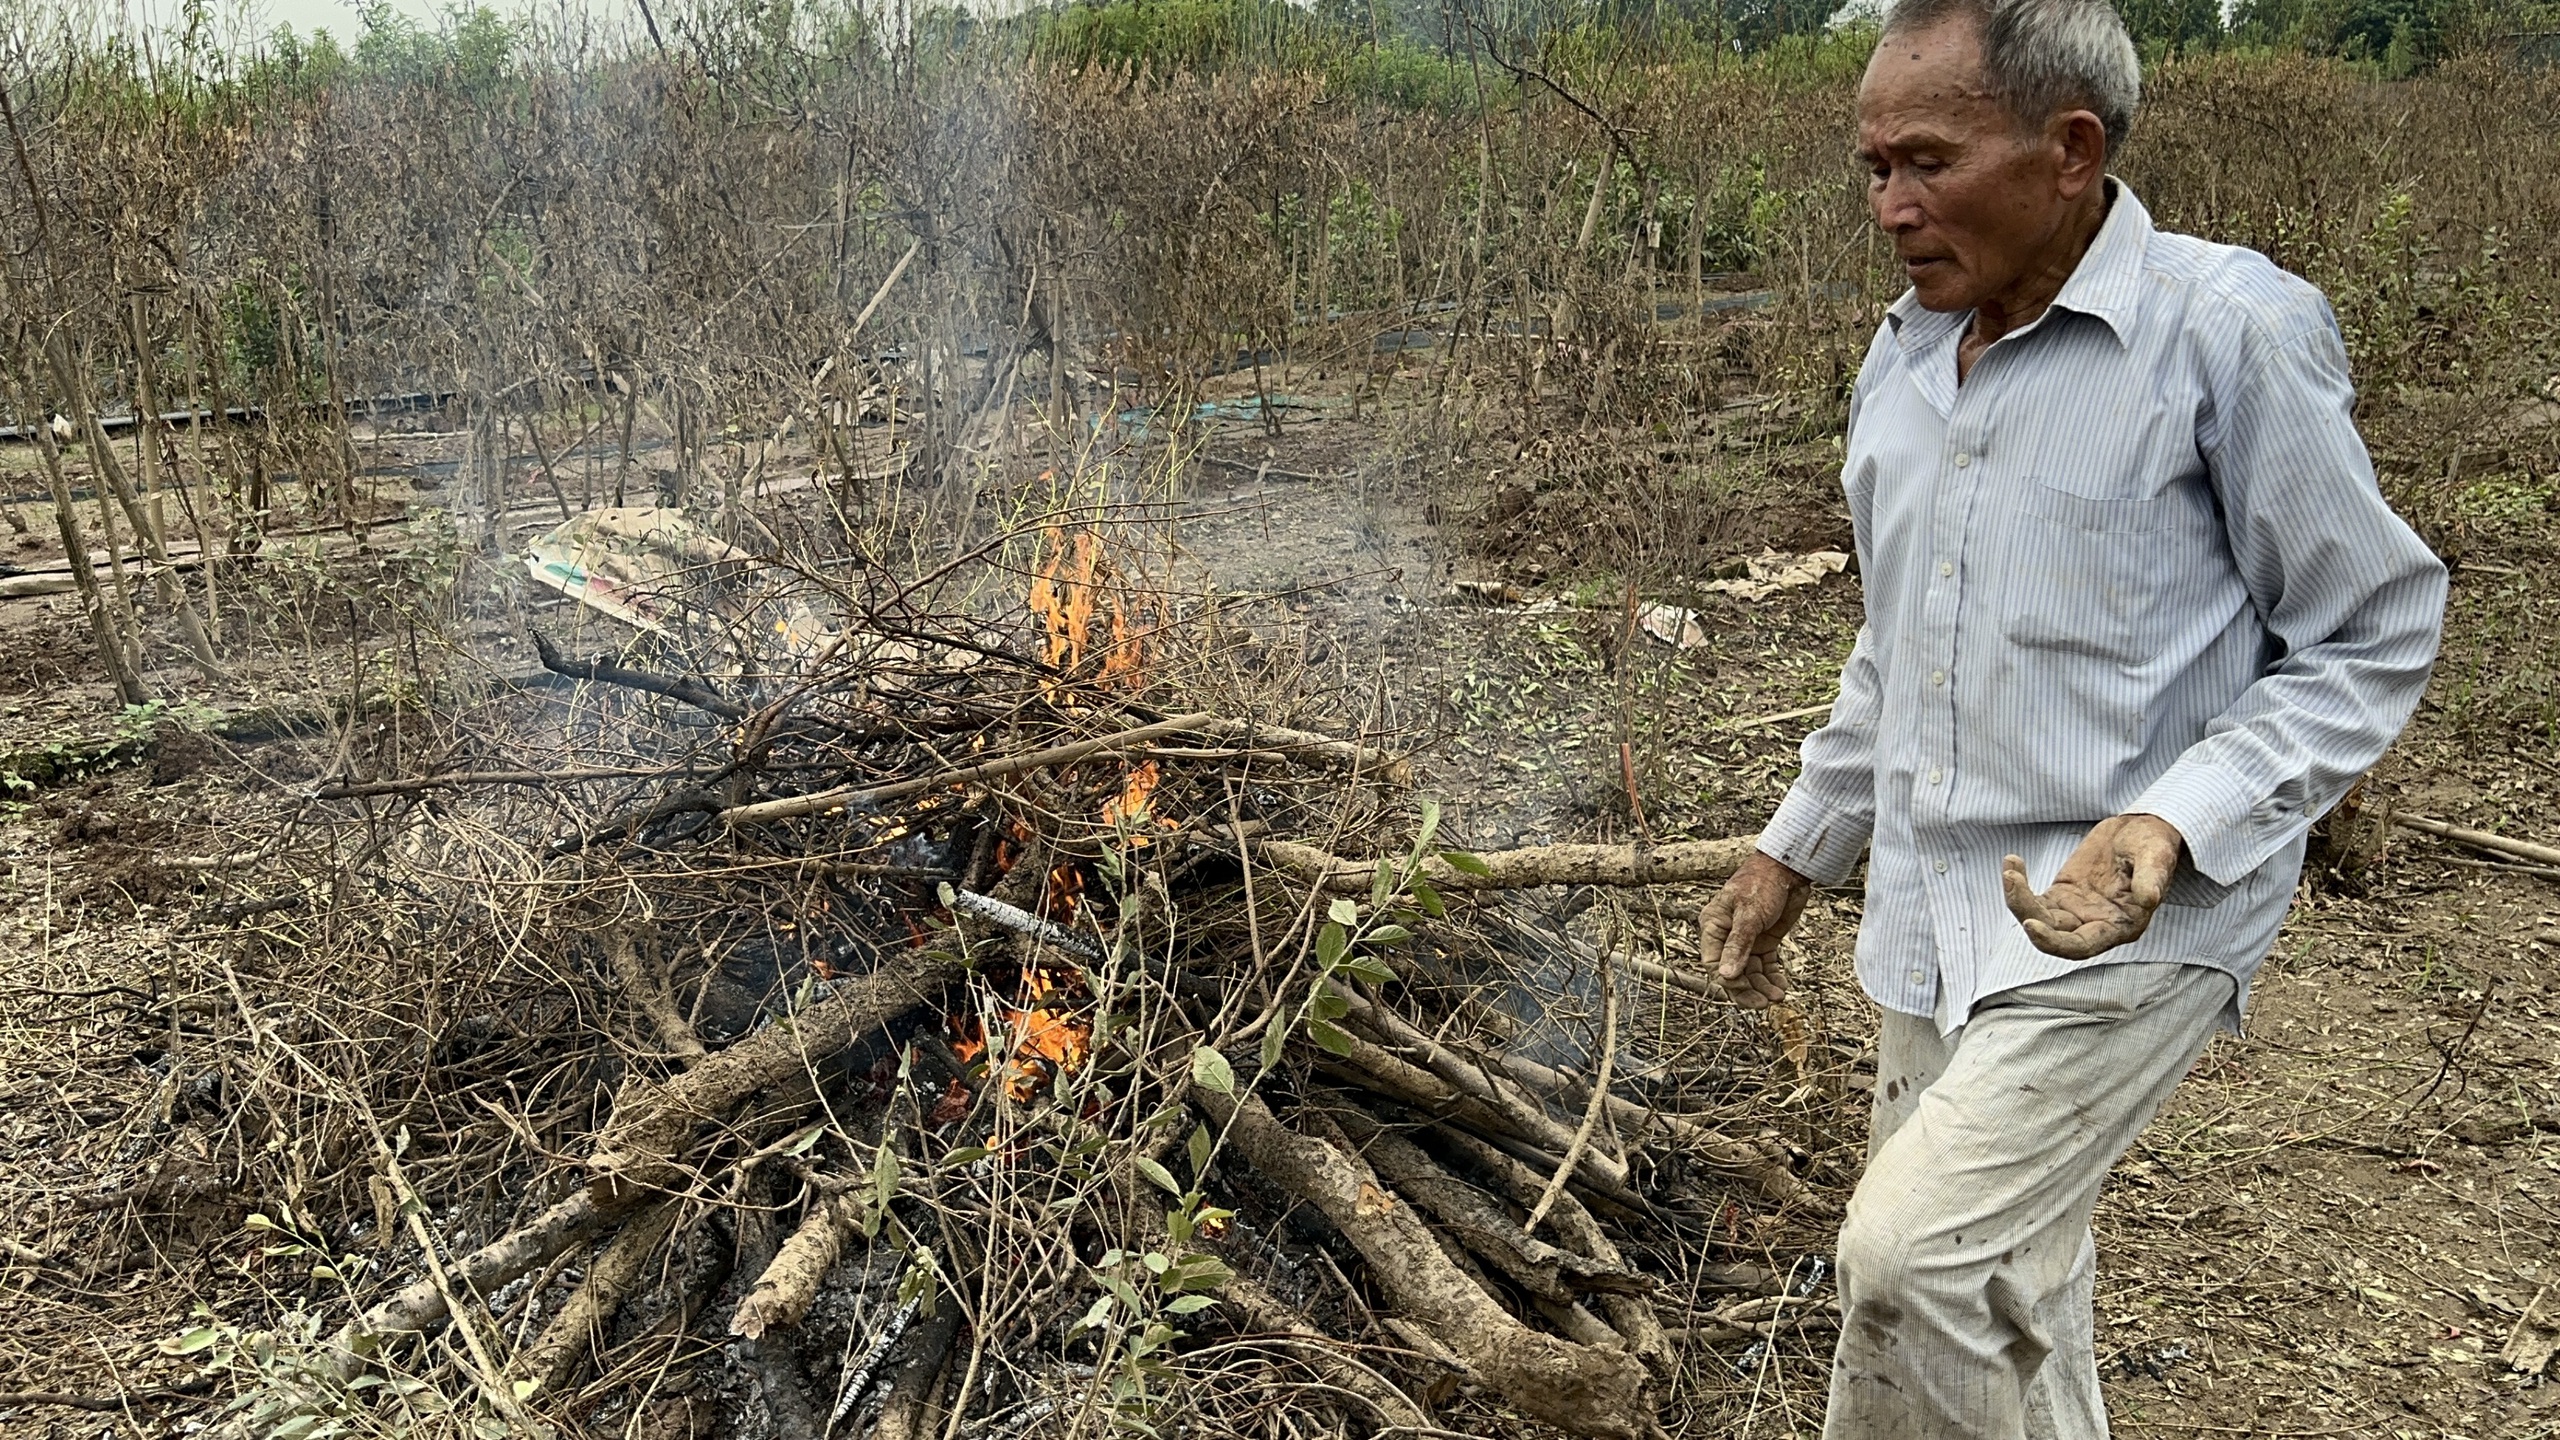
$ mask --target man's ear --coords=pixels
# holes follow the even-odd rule
[[[2057,117],[2052,123],[2055,129],[2053,138],[2060,152],[2060,167],[2056,182],[2061,196],[2066,201],[2077,200],[2089,187],[2102,181],[2104,176],[2107,146],[2104,124],[2093,112],[2078,109]]]

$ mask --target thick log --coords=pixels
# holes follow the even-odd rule
[[[644,1196],[638,1191],[627,1196],[600,1197],[591,1186],[549,1208],[530,1223],[444,1266],[447,1277],[457,1289],[485,1295],[545,1264],[588,1238]],[[448,1306],[433,1274],[411,1284],[351,1320],[334,1339],[334,1363],[342,1377],[359,1372],[384,1337],[425,1331],[448,1318]]]
[[[817,1197],[733,1314],[728,1333],[760,1340],[770,1328],[796,1326],[814,1301],[821,1284],[860,1220],[859,1202],[848,1193]]]
[[[1262,1176],[1317,1207],[1361,1252],[1381,1290],[1395,1308],[1424,1322],[1482,1379],[1522,1412],[1573,1433],[1611,1440],[1639,1440],[1653,1425],[1643,1365],[1624,1351],[1580,1345],[1532,1330],[1504,1309],[1450,1260],[1420,1214],[1390,1191],[1364,1161],[1329,1142],[1296,1133],[1281,1123],[1258,1096],[1237,1100],[1195,1086],[1194,1099],[1226,1130],[1230,1140]]]
[[[1423,860],[1420,877],[1442,892],[1520,889],[1561,883],[1626,887],[1716,881],[1728,878],[1755,849],[1757,836],[1677,842],[1659,846],[1564,844],[1480,853],[1473,857],[1483,869],[1463,868],[1435,856]],[[1368,893],[1379,861],[1341,859],[1313,845],[1266,839],[1255,846],[1256,853],[1270,865],[1304,882],[1340,893]]]
[[[832,995],[795,1015],[766,1026],[665,1081],[637,1080],[626,1084],[589,1165],[596,1175],[595,1188],[610,1192],[666,1181],[665,1166],[691,1141],[696,1131],[761,1091],[801,1079],[890,1019],[933,998],[968,969],[960,955],[936,948],[904,951],[873,973],[837,985]]]
[[[672,1227],[678,1209],[673,1203],[661,1203],[634,1218],[608,1242],[564,1306],[510,1366],[519,1377],[537,1380],[543,1393],[556,1393],[566,1386],[591,1354],[626,1297],[643,1276],[646,1263]]]

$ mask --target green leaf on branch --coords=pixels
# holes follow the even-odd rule
[[[1233,1278],[1233,1270],[1214,1256],[1193,1253],[1160,1274],[1160,1287],[1168,1292],[1181,1293],[1215,1290]]]
[[[1203,1045],[1194,1050],[1191,1061],[1191,1074],[1195,1083],[1220,1095],[1233,1095],[1235,1086],[1235,1077],[1231,1065],[1219,1051],[1209,1046]]]
[[[1348,898],[1338,898],[1332,901],[1328,909],[1328,918],[1335,923],[1346,926],[1356,925],[1359,913],[1357,904]]]
[[[1472,853],[1460,851],[1441,852],[1440,858],[1453,869],[1465,874],[1482,878],[1490,878],[1493,872],[1486,862]]]
[[[1348,946],[1348,934],[1339,923],[1328,923],[1319,932],[1316,942],[1316,953],[1319,964],[1329,970],[1339,964]]]
[[[1398,977],[1393,969],[1373,957],[1355,957],[1346,964],[1345,968],[1348,972],[1373,985],[1384,985],[1395,981]]]
[[[1399,944],[1412,938],[1412,932],[1400,924],[1387,924],[1372,930],[1366,938],[1376,944]]]
[[[1419,908],[1433,919],[1446,919],[1446,903],[1437,890],[1422,879],[1416,878],[1409,887]]]
[[[1146,1178],[1170,1194],[1179,1195],[1183,1192],[1180,1184],[1162,1164],[1150,1158],[1139,1156],[1133,1162],[1136,1169]]]
[[[1320,1020],[1310,1020],[1309,1035],[1320,1047],[1337,1056],[1349,1056],[1355,1048],[1355,1042],[1349,1034],[1331,1023]]]

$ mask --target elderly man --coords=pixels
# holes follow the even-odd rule
[[[1829,723],[1804,742],[1802,775],[1763,832],[1756,854],[1701,914],[1703,947],[1735,1001],[1763,1007],[1786,993],[1778,946],[1816,883],[1840,883],[1872,843],[1857,972],[1882,1013],[1868,1169],[1849,1206],[1839,1250],[1842,1321],[1826,1434],[1859,1438],[2104,1436],[2093,1346],[2091,1216],[2102,1178],[2222,1025],[2236,1030],[2252,973],[2271,946],[2298,878],[2308,827],[2384,749],[2411,713],[2434,659],[2446,583],[2442,565],[2383,502],[2355,427],[2341,336],[2320,293],[2255,253],[2158,231],[2132,191],[2105,174],[2139,100],[2139,62],[2107,0],[1906,0],[1891,13],[1859,94],[1859,138],[1875,220],[1891,237],[1912,284],[1875,336],[1854,391],[1844,472],[1869,605]]]

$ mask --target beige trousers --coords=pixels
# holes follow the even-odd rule
[[[2201,965],[2108,963],[1985,998],[1960,1030],[1942,1037],[1932,1019],[1886,1012],[1880,1036],[1868,1167],[1849,1204],[1839,1247],[1841,1324],[1824,1435],[1833,1440],[2100,1440],[2108,1434],[2094,1353],[2092,1213],[2102,1180],[2193,1064],[2236,994],[2230,975]]]

